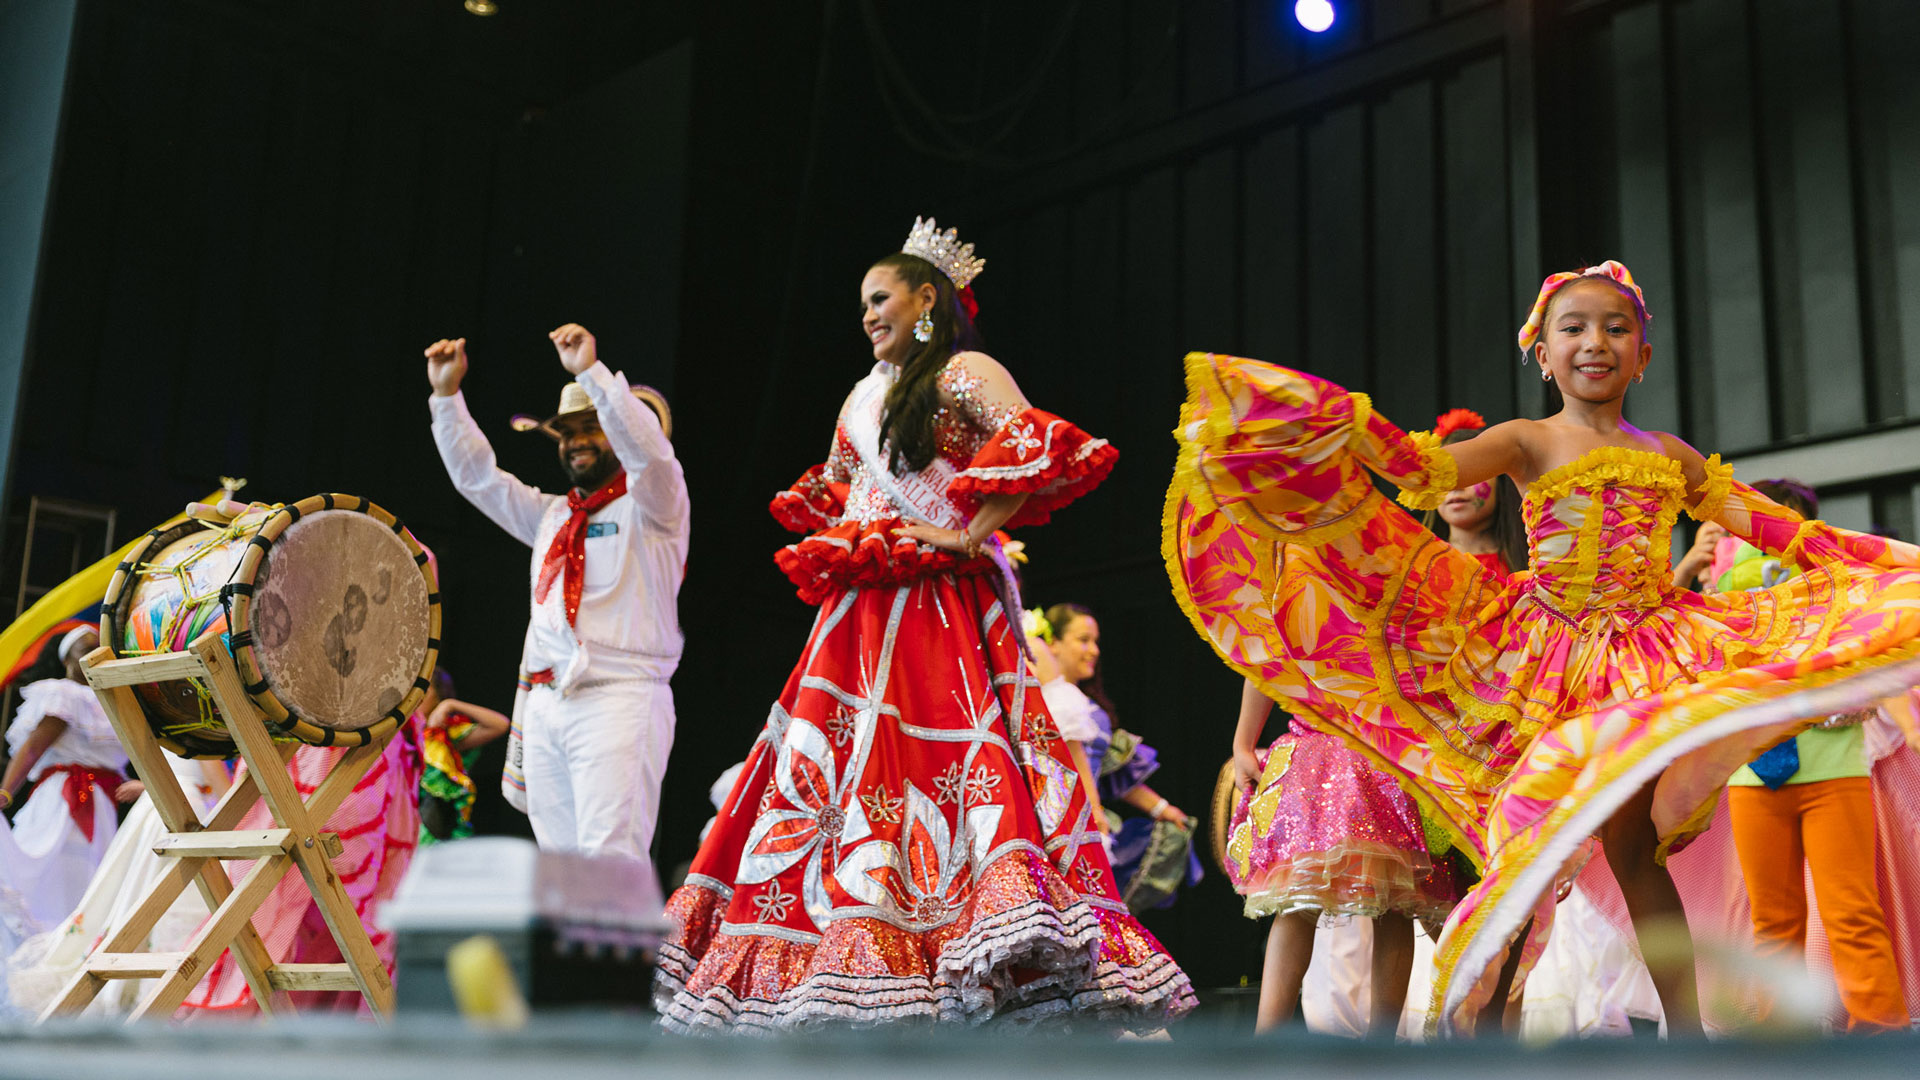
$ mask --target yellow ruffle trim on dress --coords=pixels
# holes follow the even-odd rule
[[[1707,458],[1704,464],[1706,479],[1700,498],[1695,505],[1686,512],[1697,521],[1704,522],[1711,521],[1719,515],[1731,490],[1734,470],[1732,465],[1721,461],[1720,456],[1716,453]]]
[[[1657,452],[1625,447],[1606,446],[1597,448],[1543,474],[1530,486],[1524,500],[1524,514],[1530,518],[1534,505],[1562,498],[1579,489],[1596,490],[1612,483],[1632,485],[1679,497],[1686,491],[1684,471],[1677,460]]]
[[[1397,501],[1411,509],[1426,510],[1437,509],[1444,501],[1447,495],[1459,486],[1457,463],[1451,453],[1439,444],[1438,438],[1431,432],[1414,432],[1409,436],[1419,449],[1425,481],[1416,487],[1403,488],[1397,495]]]
[[[1370,396],[1361,392],[1349,392],[1348,396],[1353,412],[1350,424],[1349,446],[1357,450],[1365,440],[1368,422],[1373,412],[1373,406]]]
[[[1826,527],[1824,522],[1818,519],[1809,519],[1801,523],[1793,538],[1779,556],[1782,562],[1805,566],[1815,565],[1810,561],[1806,561],[1802,548],[1806,541]]]

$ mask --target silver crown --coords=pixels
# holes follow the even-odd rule
[[[965,289],[984,268],[986,260],[973,257],[974,245],[970,243],[962,245],[958,240],[956,230],[950,228],[943,233],[939,232],[934,218],[917,218],[902,251],[925,259],[942,271],[952,282],[956,289]]]

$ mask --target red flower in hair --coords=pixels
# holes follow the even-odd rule
[[[968,315],[969,319],[977,318],[978,305],[970,285],[957,290],[956,295]]]
[[[1436,436],[1443,440],[1456,431],[1467,430],[1481,430],[1487,427],[1485,420],[1476,412],[1462,408],[1455,408],[1442,414],[1437,418],[1434,430]]]

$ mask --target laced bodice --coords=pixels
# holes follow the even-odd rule
[[[1684,503],[1688,487],[1680,464],[1670,457],[1647,451],[1604,446],[1545,474],[1531,486],[1523,504],[1532,573],[1529,589],[1550,612],[1583,624],[1602,611],[1628,619],[1657,607],[1668,590],[1671,532]]]

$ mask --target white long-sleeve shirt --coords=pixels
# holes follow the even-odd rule
[[[556,581],[543,602],[532,602],[522,672],[551,669],[561,693],[585,684],[628,678],[666,679],[676,667],[684,645],[676,606],[689,548],[689,503],[683,472],[654,412],[632,396],[626,378],[598,363],[576,377],[595,407],[602,428],[628,479],[628,492],[589,516],[581,601],[574,627],[566,623],[563,583]],[[570,515],[566,497],[543,492],[499,468],[490,445],[466,408],[463,394],[429,397],[434,439],[454,485],[475,507],[532,550],[530,585],[537,580],[546,552]]]

